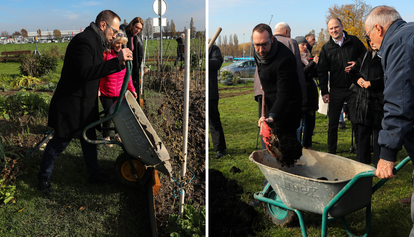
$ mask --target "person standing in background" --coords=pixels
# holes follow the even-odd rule
[[[180,65],[181,69],[183,64],[184,58],[184,50],[185,48],[183,40],[184,40],[185,36],[185,34],[181,34],[181,36],[176,39],[177,43],[177,51],[176,49],[177,55],[176,60],[174,66],[175,67],[179,66],[178,65],[178,62],[181,61],[181,67]]]
[[[220,68],[223,62],[223,60],[219,46],[213,45],[209,54],[209,119],[210,131],[212,138],[213,145],[216,152],[215,158],[220,158],[225,155],[226,145],[225,138],[220,118],[220,114],[218,109],[219,97],[217,75]]]
[[[133,85],[137,92],[140,90],[140,79],[139,74],[143,57],[143,43],[140,34],[144,26],[143,19],[139,17],[135,17],[126,27],[124,23],[120,27],[121,31],[122,30],[126,33],[128,41],[126,46],[132,51],[134,60],[133,59],[132,79]],[[139,93],[137,93],[137,99],[139,102]],[[140,72],[143,73],[145,72]]]
[[[352,77],[348,73],[354,63],[360,56],[366,52],[366,49],[362,42],[355,36],[349,34],[343,30],[343,26],[341,20],[338,18],[331,18],[327,24],[330,35],[330,40],[323,45],[319,57],[318,68],[318,73],[322,98],[324,103],[329,103],[328,108],[329,125],[328,132],[328,152],[335,155],[337,151],[338,127],[340,114],[345,101],[347,102],[352,124],[354,120],[355,111],[355,93],[349,89],[352,83]],[[329,80],[330,89],[328,92],[328,78]],[[330,73],[330,78],[328,77],[328,73]]]
[[[312,59],[307,47],[308,44],[306,38],[302,36],[299,36],[295,38],[298,44],[301,57],[301,62],[304,69],[306,83],[307,95],[307,99],[306,104],[302,106],[302,117],[301,124],[297,131],[298,141],[302,143],[303,148],[308,149],[312,149],[312,139],[313,133],[315,126],[316,115],[315,114],[318,109],[318,95],[319,97],[317,86],[313,78],[317,76],[317,72],[316,68],[319,58],[320,57],[316,56]],[[303,138],[301,137],[303,132]]]

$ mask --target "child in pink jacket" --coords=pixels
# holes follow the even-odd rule
[[[126,72],[126,68],[121,71],[107,76],[101,79],[99,89],[100,99],[104,109],[110,108],[114,102],[118,99]],[[111,50],[106,51],[104,54],[104,60],[106,61],[118,57],[118,52],[122,49],[122,45],[126,44],[128,40],[124,35],[124,34],[121,30],[117,35],[117,37],[111,43]],[[130,76],[127,88],[134,96],[137,99],[137,94],[134,87],[132,82],[132,78]],[[110,141],[110,131],[103,129],[103,139]],[[103,123],[103,128],[109,128],[111,123],[110,120]],[[120,137],[115,129],[115,138],[119,141],[121,141]],[[112,144],[107,144],[108,147],[112,147]]]

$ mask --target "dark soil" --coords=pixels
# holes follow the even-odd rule
[[[209,169],[209,176],[209,236],[219,237],[238,236],[253,236],[253,221],[257,214],[253,207],[240,200],[240,196],[243,192],[243,189],[239,186],[235,180],[226,179],[222,173],[219,170]],[[234,166],[233,171],[237,172],[237,168]]]
[[[276,158],[280,163],[282,167],[286,166],[287,167],[292,167],[296,162],[302,155],[302,149],[301,145],[296,138],[291,136],[281,129],[272,127],[269,124],[267,129],[271,129],[273,135],[269,137],[261,135],[266,144],[267,148]],[[266,126],[261,126],[264,127]]]

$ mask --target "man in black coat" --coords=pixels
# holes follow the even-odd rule
[[[223,63],[223,59],[219,47],[213,44],[211,51],[209,54],[209,122],[213,145],[216,152],[215,158],[219,158],[225,155],[226,144],[223,130],[222,125],[220,119],[220,114],[218,109],[219,95],[218,88],[217,73]]]
[[[86,142],[82,136],[83,129],[88,125],[99,120],[98,93],[99,83],[101,78],[113,73],[121,71],[125,66],[125,61],[132,60],[132,52],[128,49],[120,50],[119,57],[104,62],[103,54],[104,50],[108,47],[110,40],[115,39],[120,23],[120,17],[115,13],[109,10],[104,10],[97,16],[95,21],[81,33],[77,35],[72,39],[67,48],[61,75],[58,85],[50,103],[48,125],[55,129],[54,137],[49,142],[45,150],[38,175],[39,189],[46,194],[50,194],[52,191],[49,179],[52,173],[54,163],[60,153],[64,151],[69,144],[72,138],[80,139],[82,150],[89,175],[91,183],[100,183],[109,181],[107,176],[101,174],[97,161],[97,150],[96,145]],[[86,134],[89,139],[96,140],[96,133],[94,129],[89,129]]]
[[[344,103],[346,101],[350,111],[351,122],[355,121],[354,117],[355,113],[355,93],[349,89],[352,83],[352,76],[348,73],[354,62],[358,59],[360,55],[365,53],[366,49],[362,42],[355,36],[349,35],[343,30],[343,25],[339,18],[333,18],[328,21],[328,29],[331,36],[329,41],[323,45],[319,57],[318,68],[317,66],[321,93],[324,103],[329,103],[328,112],[329,121],[328,136],[328,152],[332,154],[336,154],[337,146],[338,127],[340,114]],[[328,91],[328,78],[330,81],[330,91]],[[329,79],[328,72],[330,72],[330,77]]]
[[[299,126],[301,118],[302,102],[302,92],[296,69],[296,60],[291,50],[277,40],[272,34],[271,28],[265,24],[259,24],[253,30],[252,38],[255,50],[254,56],[256,63],[262,88],[265,94],[265,102],[266,106],[269,110],[269,118],[262,116],[259,120],[259,124],[264,121],[268,122],[274,127],[278,128],[296,138],[296,130]]]
[[[135,17],[126,27],[123,23],[120,27],[125,33],[126,31],[128,41],[126,46],[132,51],[133,55],[133,61],[132,78],[133,84],[137,92],[137,100],[139,101],[140,92],[139,94],[140,86],[140,81],[139,72],[141,68],[141,64],[142,62],[144,49],[143,48],[143,43],[139,35],[143,29],[144,25],[143,19],[139,17]]]
[[[263,122],[267,122],[272,129],[278,129],[282,130],[291,137],[296,139],[296,131],[299,126],[302,115],[302,89],[297,72],[296,59],[294,55],[290,49],[280,42],[273,36],[270,26],[263,24],[259,24],[253,29],[252,34],[253,45],[255,49],[254,56],[256,62],[258,74],[265,98],[265,105],[269,113],[267,119],[263,113],[258,122],[258,127]],[[255,207],[261,204],[259,200],[255,199],[248,204]],[[266,179],[263,184],[267,183]]]

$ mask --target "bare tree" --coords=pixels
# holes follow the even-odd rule
[[[142,34],[147,37],[152,37],[153,33],[153,29],[152,25],[153,23],[153,19],[151,18],[147,18],[144,23],[144,28],[143,26]]]
[[[4,29],[1,33],[1,37],[8,37],[9,35],[9,33],[5,30]]]
[[[28,33],[27,30],[23,29],[20,31],[23,38],[24,36],[25,38],[28,37]]]
[[[164,26],[163,31],[164,35],[167,36],[170,34],[170,24],[168,20],[166,23],[166,26]]]
[[[37,31],[38,37],[42,37],[41,30],[39,28]]]
[[[175,26],[175,24],[173,20],[171,20],[170,28],[171,28],[172,37],[175,37],[177,33]]]
[[[190,26],[190,38],[193,38],[194,30],[194,24],[193,17],[191,17]]]
[[[239,52],[239,43],[237,34],[234,34],[233,39],[234,37],[233,41],[234,45],[234,53],[235,51],[234,55],[237,56],[238,56]]]

